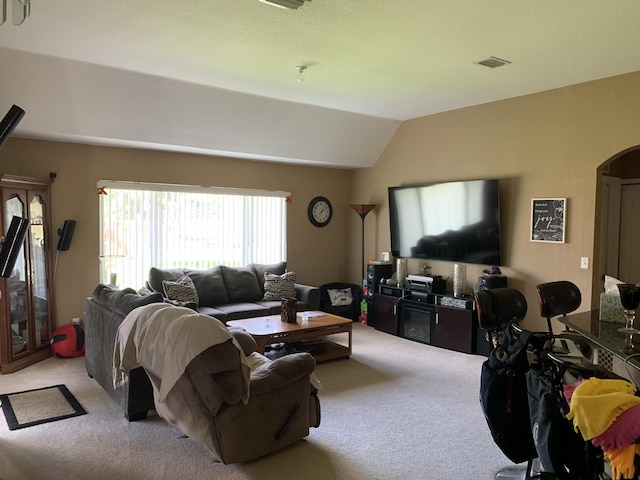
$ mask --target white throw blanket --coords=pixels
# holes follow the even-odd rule
[[[220,321],[209,316],[199,314],[192,310],[163,303],[156,303],[139,307],[130,312],[118,328],[115,343],[113,363],[115,389],[125,382],[131,370],[141,366],[149,373],[156,395],[156,401],[164,402],[168,394],[194,358],[211,346],[223,343],[231,339],[240,353],[242,371],[245,384],[245,393],[242,399],[245,404],[248,400],[250,375],[250,368],[240,346],[227,329]]]

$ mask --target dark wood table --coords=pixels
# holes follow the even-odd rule
[[[256,341],[258,352],[264,354],[267,345],[279,343],[305,342],[310,349],[306,350],[318,361],[322,361],[340,358],[349,358],[352,352],[352,320],[332,314],[321,312],[299,312],[297,316],[297,323],[282,322],[279,314],[238,320],[226,321],[227,325],[242,328],[248,332]],[[326,339],[327,336],[334,335],[340,333],[348,333],[348,342],[346,346]],[[304,313],[314,314],[321,313],[323,316],[312,316],[305,320]]]

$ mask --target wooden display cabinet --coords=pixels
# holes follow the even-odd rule
[[[51,257],[50,224],[50,190],[51,180],[45,180],[7,175],[0,175],[0,189],[2,201],[0,212],[0,220],[4,235],[14,215],[20,217],[29,219],[29,229],[13,270],[8,278],[0,278],[0,368],[3,374],[12,373],[46,358],[50,356],[50,338],[54,320],[52,276],[50,270]]]

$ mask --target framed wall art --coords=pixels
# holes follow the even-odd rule
[[[566,206],[567,203],[566,198],[533,198],[531,206],[531,222],[530,241],[535,242],[565,243]]]

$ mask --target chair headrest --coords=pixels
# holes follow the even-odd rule
[[[553,282],[543,283],[536,286],[538,297],[538,302],[541,316],[549,319],[556,316],[565,315],[576,310],[580,306],[582,297],[579,288],[573,283],[569,281],[555,281]]]
[[[490,331],[506,327],[511,321],[520,321],[526,316],[527,310],[527,303],[525,297],[521,292],[513,288],[498,288],[476,292],[475,297],[479,326],[483,329]]]

